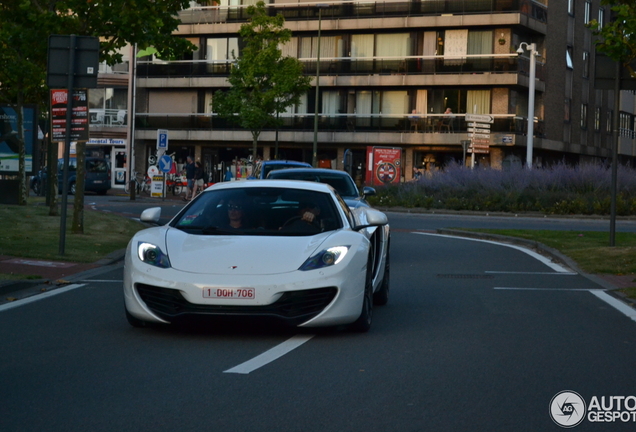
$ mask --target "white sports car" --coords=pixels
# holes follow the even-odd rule
[[[138,327],[150,323],[170,323],[196,316],[221,316],[274,318],[288,324],[305,327],[337,326],[347,324],[357,331],[368,331],[371,325],[373,304],[387,304],[389,292],[389,225],[385,214],[369,207],[362,207],[352,210],[330,185],[301,181],[262,180],[257,182],[224,182],[209,187],[165,225],[142,230],[132,238],[127,248],[124,273],[124,289],[126,312],[129,323]],[[141,221],[158,223],[161,208],[151,208],[142,212]]]

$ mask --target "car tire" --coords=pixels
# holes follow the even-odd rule
[[[39,180],[37,180],[33,182],[32,188],[36,196],[40,196],[41,194],[41,184]]]
[[[372,269],[372,260],[368,259],[365,285],[365,290],[361,313],[359,317],[351,326],[352,329],[357,332],[368,332],[371,326],[373,314],[373,302]]]
[[[69,186],[69,194],[74,195],[76,194],[76,184],[75,182],[71,182]]]
[[[146,322],[139,319],[131,315],[128,311],[129,310],[125,310],[127,320],[130,325],[136,328],[141,328],[146,327]]]
[[[390,290],[390,260],[389,247],[387,247],[386,260],[384,273],[382,282],[379,289],[373,296],[373,303],[376,305],[385,305],[388,303]]]

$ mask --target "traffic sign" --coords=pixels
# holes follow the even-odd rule
[[[466,124],[470,127],[486,128],[490,129],[491,125],[488,123],[470,122]]]
[[[475,148],[469,148],[468,151],[470,153],[489,153],[489,149],[482,149],[478,148],[474,149]]]
[[[473,143],[486,144],[490,144],[490,140],[488,139],[473,139],[472,141]]]
[[[160,158],[159,163],[159,168],[162,172],[166,173],[170,172],[170,171],[172,167],[172,158],[168,155],[164,155]]]
[[[476,138],[481,138],[488,139],[490,138],[490,134],[474,133],[471,135]]]
[[[168,130],[160,129],[158,130],[157,131],[157,149],[162,149],[166,150],[168,147]]]
[[[476,128],[469,127],[467,130],[470,133],[486,133],[486,134],[490,133],[490,129]]]
[[[490,123],[494,123],[494,119],[492,115],[484,114],[467,114],[469,113],[465,114],[465,121],[468,122],[473,122]]]

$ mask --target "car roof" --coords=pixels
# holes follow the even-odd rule
[[[346,177],[352,177],[345,171],[338,170],[326,168],[311,168],[290,168],[283,171],[274,171],[270,172],[270,176],[283,176],[290,175],[294,173],[311,173],[321,175],[321,174],[340,175]]]
[[[298,189],[322,192],[328,193],[333,191],[333,188],[327,184],[315,182],[309,182],[301,180],[266,180],[252,181],[248,181],[242,180],[216,183],[208,188],[207,190],[214,190],[240,188],[263,188],[268,187],[281,188]]]
[[[261,164],[266,165],[272,164],[289,165],[293,165],[310,167],[312,166],[308,163],[299,161],[287,160],[265,160],[267,161],[262,161]]]

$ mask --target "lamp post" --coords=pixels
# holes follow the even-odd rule
[[[318,10],[318,31],[317,50],[316,73],[316,82],[315,101],[314,124],[312,159],[312,166],[316,168],[318,164],[317,157],[317,143],[318,121],[319,97],[320,62],[321,27],[322,9],[328,7],[329,5],[320,3],[315,5]]]
[[[530,55],[529,85],[528,108],[527,144],[527,150],[526,163],[528,169],[532,169],[533,149],[534,121],[535,89],[536,62],[536,58],[539,54],[536,50],[536,44],[534,43],[529,44],[525,42],[522,42],[516,52],[520,55],[525,51],[529,51]]]

